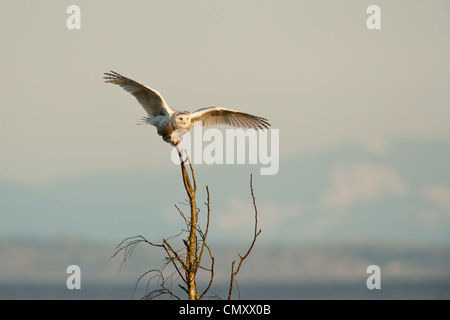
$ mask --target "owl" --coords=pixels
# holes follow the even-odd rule
[[[106,83],[117,84],[125,90],[133,95],[149,115],[143,118],[144,123],[150,124],[156,127],[157,133],[161,136],[163,140],[176,147],[180,142],[180,137],[184,134],[188,132],[195,122],[200,122],[202,126],[209,126],[222,124],[237,127],[259,129],[267,129],[270,125],[267,119],[231,109],[219,107],[208,107],[199,109],[193,112],[185,111],[178,111],[173,109],[168,106],[159,92],[138,82],[123,76],[111,70],[109,73],[104,73],[104,78]]]

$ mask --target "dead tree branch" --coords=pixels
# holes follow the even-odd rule
[[[185,215],[181,209],[176,205],[175,206],[185,223],[186,228],[182,228],[179,234],[169,238],[163,239],[162,243],[154,243],[149,241],[142,236],[129,237],[120,242],[112,258],[121,253],[123,257],[120,267],[119,272],[133,253],[135,248],[141,243],[164,249],[166,256],[163,265],[158,269],[151,269],[142,274],[137,281],[133,292],[133,296],[140,281],[149,276],[145,288],[146,292],[143,299],[154,299],[166,295],[173,299],[181,299],[173,288],[175,284],[185,292],[190,300],[202,299],[206,297],[214,281],[215,259],[207,242],[207,237],[209,232],[211,207],[209,187],[206,187],[207,197],[206,204],[206,223],[204,231],[198,224],[198,217],[200,210],[196,205],[195,199],[197,187],[193,167],[188,155],[184,161],[177,145],[177,149],[180,159],[183,182],[188,198],[186,205],[189,205],[190,215]],[[253,248],[257,237],[261,234],[261,229],[258,230],[258,215],[251,174],[250,179],[250,187],[255,215],[255,226],[253,240],[248,250],[244,256],[238,255],[240,260],[235,270],[236,259],[232,262],[230,283],[228,299],[231,299],[234,284],[239,289],[235,278],[239,272],[244,261],[249,255]],[[196,279],[199,269],[209,273],[209,281],[201,292]],[[181,241],[185,245],[181,248],[175,247],[168,241],[179,236],[185,232],[189,236]],[[150,284],[156,280],[157,289],[149,291]],[[210,262],[209,267],[205,267],[204,258],[209,256]],[[189,165],[190,176],[186,165],[187,161]]]
[[[185,188],[189,198],[190,210],[190,228],[188,240],[185,242],[187,250],[186,261],[182,268],[185,270],[185,278],[188,289],[189,300],[197,300],[199,297],[195,279],[198,268],[196,261],[197,251],[197,240],[196,236],[197,226],[197,210],[195,197],[196,191],[196,181],[193,166],[186,151],[186,157],[190,167],[192,178],[192,184],[185,166],[185,161],[183,161],[181,152],[177,146],[177,150],[180,158],[182,175]]]
[[[262,231],[260,228],[258,232],[258,213],[254,193],[252,179],[252,174],[250,177],[250,187],[254,210],[255,216],[254,234],[252,242],[248,250],[244,256],[238,255],[240,259],[238,266],[236,270],[234,269],[236,261],[235,259],[232,263],[230,282],[228,297],[228,300],[232,299],[231,298],[232,293],[233,289],[233,285],[235,281],[235,278],[239,271],[244,261],[248,256],[252,250],[256,241],[257,237],[259,236]]]

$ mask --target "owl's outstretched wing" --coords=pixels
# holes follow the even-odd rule
[[[169,116],[175,112],[168,106],[159,92],[148,87],[131,79],[125,77],[111,70],[110,73],[103,73],[105,74],[104,78],[106,83],[111,83],[116,84],[120,86],[125,90],[133,95],[151,117],[155,117],[160,115]]]
[[[209,126],[218,124],[222,124],[239,127],[258,129],[267,129],[270,125],[267,119],[249,114],[225,108],[217,107],[208,107],[197,110],[191,114],[191,118],[193,122],[198,121],[202,121],[202,126]]]

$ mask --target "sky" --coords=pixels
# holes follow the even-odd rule
[[[380,229],[372,236],[391,239],[399,230],[384,229],[382,221],[401,221],[413,198],[422,202],[406,239],[411,239],[419,227],[429,230],[423,241],[437,232],[439,242],[449,243],[450,205],[450,177],[446,162],[449,144],[450,60],[450,5],[448,1],[244,1],[77,1],[81,15],[81,29],[70,30],[65,23],[70,15],[66,11],[71,2],[42,0],[38,2],[4,1],[0,2],[0,34],[2,39],[0,85],[2,89],[0,107],[0,184],[4,190],[4,219],[8,224],[1,231],[7,234],[53,235],[55,229],[81,234],[93,226],[88,223],[103,206],[98,203],[92,204],[80,195],[90,216],[81,214],[78,229],[64,229],[55,218],[61,207],[47,208],[53,199],[70,199],[76,208],[74,192],[102,192],[92,187],[101,181],[128,181],[137,190],[143,182],[134,181],[145,176],[160,188],[147,195],[141,190],[143,206],[144,198],[166,214],[168,210],[153,203],[161,199],[177,202],[169,196],[174,188],[183,199],[178,180],[160,181],[180,173],[170,158],[171,147],[158,137],[153,127],[136,125],[145,112],[132,96],[115,86],[103,82],[103,73],[113,70],[158,90],[172,108],[191,111],[208,106],[228,107],[267,118],[279,134],[280,169],[277,175],[256,178],[263,197],[262,206],[266,211],[269,239],[276,239],[287,220],[305,224],[302,240],[315,239],[331,234],[338,238],[349,231],[339,221],[356,221],[348,212],[366,212]],[[239,166],[198,166],[219,180],[211,182],[205,172],[202,185],[215,182],[220,192],[215,199],[222,205],[218,219],[224,230],[235,227],[243,207],[248,208],[248,177]],[[41,213],[46,225],[30,231],[20,215],[33,217],[28,211],[35,203],[45,207]],[[369,30],[366,25],[368,5],[377,4],[381,11],[381,30]],[[378,217],[375,212],[381,208],[394,210],[398,216]],[[118,211],[116,231],[122,223],[127,232],[133,232],[133,224],[125,225]],[[122,188],[109,194],[136,200]],[[361,221],[368,229],[362,229],[360,238],[370,228],[370,223]],[[96,218],[104,222],[106,212]],[[236,196],[231,190],[247,194]],[[233,182],[244,185],[236,189]]]

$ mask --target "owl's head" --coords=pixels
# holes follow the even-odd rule
[[[178,128],[185,129],[189,130],[191,128],[192,124],[191,113],[186,111],[184,112],[179,112],[175,114],[175,119],[176,127]]]

